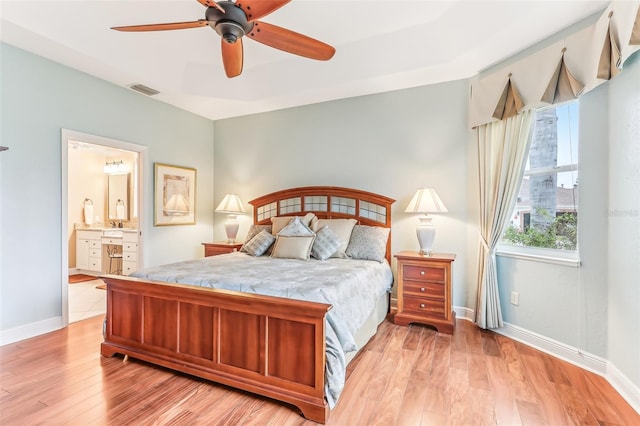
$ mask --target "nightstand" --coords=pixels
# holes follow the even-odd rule
[[[224,254],[239,251],[243,244],[241,243],[230,243],[222,241],[224,242],[204,243],[201,244],[204,246],[204,256],[206,257]]]
[[[404,251],[395,255],[397,260],[398,310],[394,318],[394,323],[400,325],[407,325],[413,322],[427,324],[433,326],[440,332],[452,334],[455,327],[455,313],[451,307],[451,281],[452,263],[455,259],[456,254],[435,253],[430,256],[422,255],[416,252]]]

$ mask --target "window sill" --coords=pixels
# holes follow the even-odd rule
[[[530,261],[553,264],[570,267],[579,267],[581,263],[578,257],[578,254],[573,252],[566,253],[550,250],[546,250],[533,247],[515,247],[504,244],[499,244],[496,250],[496,256],[506,257]]]

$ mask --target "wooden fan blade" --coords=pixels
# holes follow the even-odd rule
[[[225,13],[226,13],[225,9],[223,8],[213,0],[196,0],[204,6],[209,7],[213,7],[219,10],[220,12]]]
[[[280,8],[290,2],[292,0],[237,0],[236,6],[240,7],[245,13],[249,22],[256,21]]]
[[[229,43],[222,39],[221,40],[222,56],[225,72],[228,78],[232,78],[241,74],[243,67],[243,48],[242,39],[240,38],[234,43]]]
[[[181,22],[171,23],[155,24],[137,25],[129,26],[111,27],[111,29],[119,31],[130,32],[157,31],[172,30],[176,30],[200,27],[209,25],[207,20],[199,20],[197,21]]]
[[[319,60],[327,60],[332,58],[335,52],[335,48],[318,40],[312,38],[278,26],[261,22],[254,22],[253,28],[247,36],[261,43],[280,50],[308,58]]]

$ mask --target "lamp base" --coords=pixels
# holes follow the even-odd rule
[[[239,228],[239,223],[237,220],[237,215],[229,214],[226,222],[225,223],[225,230],[227,238],[227,243],[235,243],[236,238]]]
[[[416,232],[420,247],[420,255],[431,256],[432,254],[432,248],[435,238],[436,229],[431,222],[431,218],[425,215],[420,217],[420,222],[416,229]]]

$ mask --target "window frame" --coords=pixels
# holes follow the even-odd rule
[[[507,228],[506,226],[497,245],[495,252],[496,256],[534,261],[572,267],[579,267],[581,263],[580,261],[579,234],[575,250],[566,250],[542,247],[517,245],[506,242],[503,238]],[[523,174],[518,192],[520,192],[525,177],[540,175],[547,175],[551,173],[559,174],[566,172],[577,172],[578,179],[580,175],[580,163],[578,154],[575,159],[575,163],[525,170]],[[536,115],[538,111],[550,108],[557,108],[575,102],[579,104],[577,99],[562,103],[547,106],[536,109]],[[575,212],[579,215],[579,201],[575,205]],[[577,142],[579,151],[580,143],[580,138],[578,133]],[[526,161],[529,162],[530,149],[530,145]],[[514,205],[511,215],[516,211],[516,205]],[[534,138],[534,132],[531,132],[531,137]],[[580,226],[578,218],[578,231]]]
[[[512,258],[560,265],[572,267],[578,267],[582,264],[579,255],[579,248],[575,251],[568,251],[556,249],[545,248],[530,246],[520,246],[499,242],[496,247],[495,256]]]

